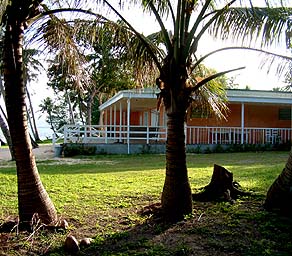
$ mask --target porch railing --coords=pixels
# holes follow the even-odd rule
[[[148,126],[137,126],[131,125],[130,127],[123,125],[112,125],[104,126],[94,125],[90,126],[84,125],[66,125],[57,132],[63,134],[64,138],[64,143],[128,143],[142,143],[146,144],[157,143],[165,143],[167,134],[167,128],[163,126],[152,127]],[[279,144],[291,142],[292,138],[292,128],[246,128],[242,129],[241,127],[211,127],[185,126],[186,144]]]

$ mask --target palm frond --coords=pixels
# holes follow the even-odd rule
[[[73,81],[71,86],[76,90],[82,92],[87,86],[91,84],[89,80],[90,78],[87,72],[86,67],[86,59],[83,51],[79,48],[77,43],[75,39],[75,35],[77,34],[76,27],[72,26],[67,22],[56,17],[52,15],[50,20],[48,20],[46,24],[43,28],[44,39],[47,44],[47,47],[50,52],[57,54],[60,65],[65,69],[64,72],[72,77]]]
[[[139,39],[145,46],[147,49],[150,55],[152,55],[153,60],[156,64],[157,68],[161,71],[162,71],[162,67],[161,64],[154,53],[151,51],[151,47],[148,44],[143,35],[136,30],[118,10],[106,0],[103,0],[98,2],[102,2],[106,5],[118,16]]]
[[[153,1],[149,1],[148,3],[158,22],[160,26],[162,34],[163,34],[165,42],[165,45],[168,51],[170,51],[172,45],[170,40],[169,35],[166,29],[161,16],[160,15],[158,11],[152,2]]]
[[[227,97],[225,87],[217,81],[213,80],[209,82],[206,85],[201,87],[195,91],[192,97],[192,102],[190,108],[193,109],[198,109],[204,116],[208,116],[212,114],[214,114],[215,117],[219,119],[226,119],[227,113],[228,115]]]
[[[203,62],[206,58],[210,57],[210,56],[222,51],[239,50],[243,50],[247,51],[256,52],[262,55],[262,61],[260,65],[259,64],[259,68],[267,68],[267,72],[271,68],[275,67],[277,71],[276,75],[281,76],[284,72],[288,72],[290,68],[290,66],[289,66],[292,61],[292,57],[285,55],[278,54],[274,52],[270,52],[266,50],[248,47],[239,46],[232,46],[228,47],[220,48],[211,52],[207,54],[206,54],[194,62],[189,70],[193,70]]]
[[[210,31],[215,37],[219,37],[224,40],[231,38],[236,41],[242,41],[242,45],[250,44],[250,42],[255,42],[255,40],[261,40],[260,44],[262,47],[271,45],[280,42],[285,34],[286,31],[291,31],[291,27],[292,7],[283,7],[271,8],[265,7],[241,8],[229,8],[214,20],[213,24],[210,27]]]

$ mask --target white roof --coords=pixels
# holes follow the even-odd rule
[[[119,92],[99,107],[101,111],[107,108],[115,105],[117,110],[121,107],[124,109],[126,108],[127,100],[131,98],[131,109],[146,109],[152,108],[156,105],[157,95],[160,91],[150,88],[145,89],[124,90]],[[292,105],[292,92],[269,91],[255,90],[227,89],[227,95],[228,101],[234,103],[260,103],[273,104],[288,105]]]

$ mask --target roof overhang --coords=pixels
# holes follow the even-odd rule
[[[102,111],[111,107],[115,107],[115,110],[126,109],[128,104],[128,99],[132,110],[139,111],[156,108],[158,90],[156,91],[153,89],[139,89],[135,90],[125,90],[119,92],[99,107],[100,111]],[[290,92],[269,91],[251,90],[229,89],[227,93],[228,102],[233,103],[244,103],[259,104],[257,103],[267,104],[288,105],[292,105],[292,93]]]

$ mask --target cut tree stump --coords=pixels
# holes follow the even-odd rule
[[[232,202],[238,198],[238,196],[245,196],[252,195],[248,192],[240,191],[240,186],[238,182],[233,181],[233,173],[232,173],[220,165],[214,164],[214,168],[211,180],[209,184],[203,188],[202,192],[193,195],[193,200],[200,201],[209,201],[220,200]]]

